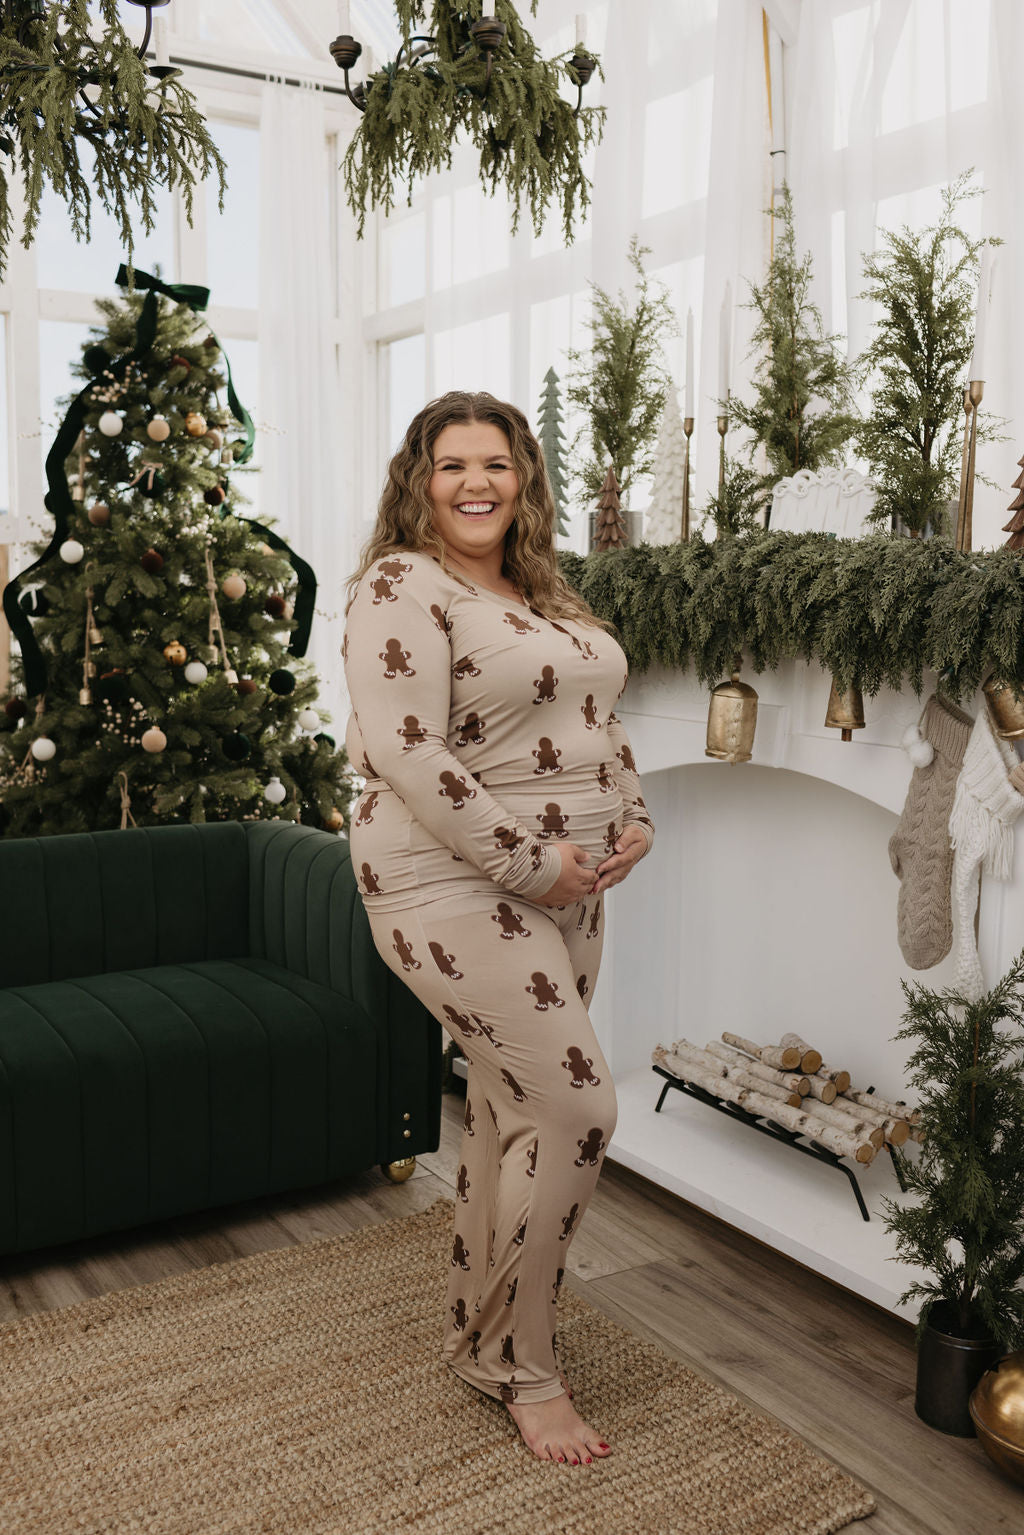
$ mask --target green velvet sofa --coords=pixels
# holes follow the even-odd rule
[[[397,1181],[412,1170],[415,1155],[439,1146],[442,1057],[440,1025],[386,966],[374,947],[344,839],[288,821],[169,826],[0,841],[0,1253],[22,1252],[245,1199],[321,1184],[379,1166]]]

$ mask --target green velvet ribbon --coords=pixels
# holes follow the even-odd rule
[[[75,511],[64,466],[83,428],[88,405],[86,399],[99,380],[94,376],[74,399],[48,453],[45,468],[48,490],[43,502],[55,520],[54,534],[42,555],[7,583],[1,604],[12,634],[17,641],[22,655],[26,695],[32,699],[46,690],[47,666],[28,615],[17,604],[21,584],[54,556],[68,536],[69,521]],[[136,328],[135,344],[131,351],[108,365],[115,377],[123,377],[128,364],[148,354],[156,335],[159,294],[200,312],[207,308],[210,289],[196,285],[164,283],[161,279],[136,268],[133,286],[147,290]],[[276,533],[251,517],[237,519],[248,523],[271,547],[288,558],[298,582],[294,606],[295,626],[287,652],[299,658],[306,654],[313,619],[317,582],[312,568]],[[235,463],[245,463],[254,451],[255,429],[251,417],[236,395],[227,356],[221,348],[227,373],[228,408],[245,430],[245,444]],[[128,268],[122,263],[117,274],[117,285],[129,286]],[[220,510],[223,517],[229,510],[226,501]]]

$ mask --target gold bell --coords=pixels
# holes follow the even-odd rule
[[[86,686],[79,690],[79,703],[84,706],[92,704],[92,692],[90,688]]]
[[[862,693],[860,689],[851,684],[845,692],[839,692],[833,676],[824,726],[841,729],[843,741],[851,741],[853,729],[865,728]]]
[[[1018,700],[1014,698],[1012,685],[992,675],[983,684],[983,689],[989,709],[991,721],[997,735],[1004,739],[1013,739],[1024,736],[1024,697]]]
[[[753,688],[739,680],[739,663],[738,658],[729,681],[720,683],[712,691],[707,724],[707,740],[705,755],[729,762],[729,764],[751,760],[756,721],[758,695]]]

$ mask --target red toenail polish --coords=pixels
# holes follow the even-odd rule
[[[587,1458],[586,1456],[586,1463],[590,1464],[592,1462],[592,1458],[588,1456]]]
[[[599,1442],[599,1447],[603,1449],[608,1449],[611,1447],[607,1443],[603,1442]]]

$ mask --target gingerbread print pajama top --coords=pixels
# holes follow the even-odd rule
[[[556,843],[571,840],[591,854],[590,869],[609,855],[625,823],[640,825],[650,848],[654,835],[625,731],[612,710],[628,682],[627,658],[609,632],[570,620],[551,621],[515,600],[447,574],[429,552],[403,552],[382,558],[361,577],[347,619],[343,652],[352,710],[346,733],[347,755],[367,784],[351,814],[351,857],[376,947],[390,967],[459,1043],[468,1063],[467,1103],[457,1182],[443,1351],[453,1372],[500,1400],[541,1401],[560,1395],[556,1332],[557,1300],[570,1245],[591,1197],[616,1120],[615,1087],[587,1015],[602,947],[602,894],[564,907],[543,907],[534,898],[551,888],[561,869]]]

